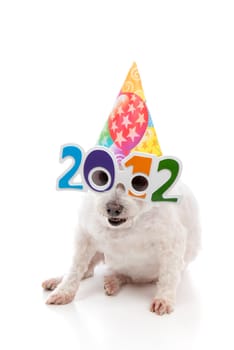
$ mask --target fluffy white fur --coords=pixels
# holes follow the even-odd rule
[[[151,311],[155,312],[160,315],[171,312],[174,307],[177,287],[183,270],[189,262],[195,258],[200,246],[200,227],[196,202],[190,190],[183,184],[178,184],[174,191],[183,197],[178,204],[167,202],[161,202],[153,205],[134,199],[124,193],[122,186],[118,186],[112,191],[100,194],[88,193],[81,208],[79,218],[79,224],[76,235],[75,253],[70,271],[62,278],[51,279],[43,282],[43,288],[53,291],[47,300],[47,304],[64,304],[72,301],[76,295],[81,279],[92,276],[95,265],[103,259],[111,271],[104,279],[104,286],[107,295],[115,294],[124,283],[141,283],[156,282],[155,295],[151,305]],[[127,220],[118,226],[112,226],[108,220],[112,215],[106,211],[109,203],[121,207],[121,213],[117,216]]]

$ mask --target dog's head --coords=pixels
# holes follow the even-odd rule
[[[97,213],[99,216],[98,221],[104,226],[108,228],[117,229],[122,229],[131,228],[137,219],[141,214],[149,209],[149,204],[143,201],[127,195],[127,194],[122,184],[118,184],[113,190],[95,195]]]

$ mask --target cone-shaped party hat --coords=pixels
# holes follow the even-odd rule
[[[147,107],[139,73],[135,62],[133,64],[121,89],[111,113],[102,131],[97,144],[103,146],[110,148],[115,155],[118,163],[130,153],[135,151],[145,153],[154,154],[158,156],[162,155],[161,149],[158,140],[150,114]]]

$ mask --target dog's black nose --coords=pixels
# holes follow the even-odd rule
[[[118,203],[111,201],[106,204],[106,208],[107,214],[111,217],[116,217],[120,215],[123,210],[123,206]]]

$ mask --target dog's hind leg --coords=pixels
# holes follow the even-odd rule
[[[109,296],[116,294],[121,288],[124,285],[131,282],[131,279],[128,277],[124,275],[118,274],[114,274],[110,275],[104,276],[104,287],[105,293]]]
[[[51,291],[55,289],[62,280],[63,279],[63,275],[62,277],[53,278],[46,280],[42,283],[42,287],[46,290],[47,290]]]

